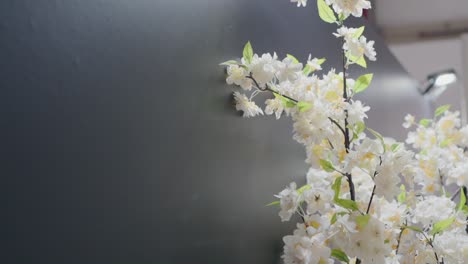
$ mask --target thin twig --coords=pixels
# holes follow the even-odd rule
[[[368,206],[366,212],[366,214],[368,214],[373,200],[374,195],[375,195],[376,186],[375,182],[374,185]],[[376,170],[374,173],[373,180],[378,175],[378,171]],[[382,164],[382,156],[379,156],[380,161],[379,166],[383,165]]]
[[[452,195],[451,200],[453,201],[457,196],[460,192],[461,188],[459,188],[456,193]]]
[[[269,91],[276,94],[280,95],[296,103],[300,102],[299,101],[291,97],[281,94],[273,89],[267,84],[266,83],[264,88],[261,87],[257,81],[253,76],[252,73],[248,76],[246,76],[246,78],[251,79],[254,83],[257,89],[261,91]]]
[[[345,101],[349,100],[347,92],[346,74],[347,64],[346,55],[344,49],[342,49],[343,71],[343,97]],[[346,153],[349,153],[350,147],[350,135],[348,125],[348,111],[344,109],[345,116],[345,120],[344,118],[345,125],[343,129],[344,131],[345,149]],[[351,173],[347,173],[347,177],[350,191],[351,200],[355,201],[356,200],[355,193],[355,187],[353,181]],[[344,38],[341,43],[344,44]]]
[[[426,241],[432,248],[434,252],[434,253],[437,263],[442,263],[444,262],[440,262],[438,256],[438,255],[433,244],[432,240],[428,238],[424,232],[422,232],[423,236],[425,237]]]
[[[344,136],[346,135],[346,132],[343,128],[337,121],[330,117],[327,118],[340,129]]]
[[[366,212],[366,214],[369,214],[370,208],[373,200],[374,194],[375,196],[376,184],[374,184],[374,185],[370,199],[368,205]]]
[[[397,247],[395,253],[397,255],[399,251],[401,239],[403,232],[406,229],[402,228],[401,227],[400,231],[397,241]],[[406,223],[405,224],[406,226]]]

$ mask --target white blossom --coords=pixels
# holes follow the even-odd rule
[[[271,115],[274,113],[276,117],[278,120],[285,109],[282,100],[278,98],[273,98],[275,99],[267,99],[265,102],[266,106],[265,110],[265,114],[270,115]]]
[[[468,260],[468,235],[464,234],[464,230],[461,232],[456,232],[460,230],[455,230],[455,232],[452,231],[447,231],[437,236],[434,242],[435,246],[439,253],[440,257],[444,259],[444,263],[451,264],[461,264]]]
[[[234,92],[234,98],[236,102],[236,110],[241,111],[243,111],[243,117],[253,117],[259,115],[263,115],[263,113],[262,109],[258,107],[255,103],[255,102],[249,100],[245,95],[238,92]]]
[[[233,85],[231,84],[239,85],[242,89],[247,90],[251,90],[252,86],[252,80],[251,80],[245,77],[249,74],[248,73],[247,70],[237,65],[232,65],[228,66],[227,71],[228,76],[226,80],[227,84]]]
[[[309,65],[311,67],[312,71],[321,70],[322,70],[321,63],[320,65],[320,60],[317,58],[313,58],[312,60],[312,56],[310,53],[307,61],[307,65]]]
[[[417,223],[421,223],[423,226],[427,226],[448,218],[453,215],[456,204],[448,198],[443,196],[427,196],[417,203],[414,211],[413,222]]]
[[[375,42],[373,41],[367,41],[366,37],[362,36],[358,38],[345,38],[345,42],[342,48],[348,51],[349,51],[350,55],[351,55],[356,58],[359,58],[365,55],[369,60],[374,61],[376,60],[376,52],[373,46]]]
[[[357,31],[359,29],[355,28],[349,28],[345,26],[343,26],[337,29],[337,33],[333,33],[334,36],[339,37],[344,37],[345,39],[349,39],[353,38],[353,36]]]
[[[331,254],[331,249],[325,244],[326,238],[323,234],[317,234],[312,236],[308,235],[305,226],[302,224],[297,224],[298,228],[295,230],[293,235],[283,237],[284,245],[284,254],[282,257],[285,264],[318,264],[328,260]]]
[[[296,187],[296,183],[292,182],[289,187],[280,192],[277,196],[276,194],[275,197],[280,198],[280,202],[281,210],[279,214],[279,217],[280,215],[282,221],[289,221],[291,217],[296,211],[300,201],[299,200],[299,195],[297,192]]]
[[[376,218],[371,217],[368,222],[366,226],[358,232],[352,234],[349,252],[351,256],[355,256],[361,259],[363,263],[373,263],[378,264],[385,263],[385,256],[391,252],[391,247],[387,244],[385,244],[386,236],[385,229],[385,225]]]
[[[468,126],[461,127],[460,113],[448,111],[445,107],[437,110],[434,118],[417,121],[413,115],[405,115],[403,127],[409,129],[406,145],[393,139],[381,136],[366,127],[365,122],[370,108],[354,98],[353,88],[361,79],[352,79],[349,75],[334,69],[319,75],[313,72],[321,69],[322,60],[309,56],[304,65],[289,55],[279,60],[276,53],[254,54],[250,45],[246,45],[241,63],[228,62],[226,83],[236,85],[246,91],[254,90],[250,95],[235,92],[236,109],[243,112],[245,118],[264,114],[291,117],[293,124],[293,139],[304,146],[307,157],[305,161],[311,166],[306,175],[307,184],[298,189],[294,182],[275,196],[278,200],[280,209],[279,215],[282,221],[290,221],[296,212],[302,220],[292,234],[284,237],[284,251],[282,257],[286,264],[332,264],[336,259],[331,257],[331,249],[341,249],[355,264],[358,258],[364,263],[407,264],[419,264],[436,263],[435,254],[444,259],[444,263],[464,263],[468,257],[468,237],[464,230],[467,224],[466,215],[449,196],[452,191],[468,185]],[[361,34],[363,28],[349,28],[341,26],[334,35],[344,40],[342,48],[346,54],[345,69],[357,63],[364,56],[371,61],[376,59],[374,43]],[[350,15],[361,16],[363,10],[372,7],[368,0],[325,0],[342,19]],[[270,92],[276,97],[265,100],[265,110],[261,109],[253,100],[258,94]],[[430,233],[436,223],[450,218],[454,219],[452,223],[436,235]],[[290,0],[300,6],[306,6],[307,0]],[[348,91],[347,96],[342,96],[345,85]],[[427,237],[431,238],[432,245],[428,244]]]
[[[350,14],[356,17],[361,17],[363,12],[363,9],[370,9],[371,7],[371,2],[366,0],[326,0],[327,4],[332,5],[335,12],[339,14],[343,14],[345,16],[349,16]]]
[[[404,119],[406,121],[403,123],[403,127],[406,128],[410,128],[415,122],[415,117],[413,115],[409,114],[407,114]]]
[[[468,158],[464,158],[461,162],[456,163],[449,171],[446,176],[447,178],[447,184],[455,183],[458,187],[468,186]]]
[[[305,191],[304,194],[304,200],[307,204],[307,213],[309,214],[313,214],[319,211],[324,211],[324,210],[329,208],[332,201],[333,201],[334,193],[331,189],[327,189],[317,188],[312,187],[311,189]]]
[[[280,82],[288,80],[289,81],[293,81],[297,79],[299,74],[302,69],[303,65],[301,63],[297,63],[291,58],[290,57],[286,57],[281,63],[278,63],[277,68],[277,72],[276,76]]]
[[[362,122],[365,118],[367,118],[366,112],[370,110],[370,106],[364,106],[361,101],[352,101],[347,105],[346,109],[348,110],[348,118],[349,122],[353,124],[358,122]]]
[[[253,57],[251,65],[249,65],[253,78],[260,84],[265,84],[271,81],[275,76],[277,70],[278,64],[276,52],[273,56],[271,54],[267,53],[259,57],[256,53]]]
[[[380,170],[374,179],[376,187],[375,194],[380,197],[384,197],[388,201],[392,201],[396,195],[400,193],[399,184],[401,181],[397,173],[390,164],[385,164],[382,166],[380,166]]]
[[[301,7],[301,6],[305,7],[307,4],[307,0],[291,0],[292,3],[297,3],[297,7]]]

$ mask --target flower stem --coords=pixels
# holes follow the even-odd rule
[[[347,64],[347,63],[345,51],[342,47],[343,72],[343,98],[346,102],[349,101],[347,90],[346,76]],[[350,137],[348,125],[348,110],[344,110],[345,115],[344,124],[345,122],[344,129],[344,141],[345,149],[346,153],[349,153],[350,145]],[[355,193],[355,188],[352,177],[351,173],[346,173],[346,176],[348,181],[350,192],[350,196],[351,200],[355,201],[356,200]],[[344,43],[344,38],[342,41],[342,46]]]

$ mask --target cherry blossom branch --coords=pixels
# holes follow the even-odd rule
[[[340,129],[344,136],[346,135],[346,132],[340,124],[335,120],[330,117],[328,119]]]
[[[300,102],[299,101],[295,99],[285,95],[281,94],[273,89],[267,84],[266,83],[264,88],[261,87],[257,81],[253,76],[251,72],[249,76],[246,76],[246,78],[250,79],[253,81],[256,88],[261,91],[269,91],[275,94],[281,95],[281,96],[286,98],[296,103]]]
[[[423,232],[421,232],[425,238],[427,243],[431,246],[434,252],[434,253],[437,263],[443,264],[444,262],[445,261],[440,262],[439,259],[438,255],[433,244],[433,241],[427,237],[425,233]]]
[[[452,195],[451,200],[454,201],[454,200],[458,195],[460,192],[461,188],[460,188]]]
[[[343,73],[343,98],[347,103],[349,99],[347,92],[346,72],[347,68],[347,60],[344,48],[343,48],[345,41],[343,37],[342,42],[342,47]],[[350,141],[348,123],[348,110],[344,110],[345,115],[345,119],[344,138],[345,150],[347,154],[349,153],[350,145]],[[355,201],[356,200],[355,193],[355,187],[353,182],[352,175],[351,173],[347,173],[346,176],[348,181],[350,192],[350,196],[351,200]],[[361,261],[358,257],[356,260],[356,264],[361,264]],[[339,24],[342,26],[344,23],[342,20]]]
[[[348,122],[347,117],[348,113],[345,109],[345,116],[346,114],[345,123],[345,129],[335,120],[329,117],[329,120],[337,126],[343,134],[345,139],[345,147],[346,153],[349,153],[350,144],[349,135],[349,129],[347,128]],[[250,79],[253,81],[256,88],[261,91],[269,91],[276,94],[280,95],[296,103],[300,102],[295,99],[285,95],[281,94],[274,90],[267,84],[262,88],[257,81],[253,76],[251,72],[246,78]],[[350,190],[351,200],[356,201],[355,192],[355,187],[352,179],[352,175],[349,173],[342,173],[347,178]],[[344,95],[345,100],[348,100],[347,94],[346,81],[344,81],[344,92],[343,97]],[[343,56],[345,62],[345,55],[343,49]],[[344,64],[343,68],[346,69],[346,65]]]
[[[374,194],[375,196],[376,185],[375,183],[374,185],[370,199],[367,207],[366,214],[369,214],[370,208],[373,200]]]
[[[366,212],[366,214],[368,214],[373,200],[373,198],[375,194],[376,189],[376,185],[374,182],[374,185],[370,199],[368,205]],[[374,173],[373,179],[375,179],[375,178],[378,174],[377,169]],[[379,166],[382,165],[382,158],[381,156],[379,157],[380,161]]]
[[[343,48],[344,43],[344,39],[343,37],[342,44],[342,49],[343,71],[343,98],[346,102],[349,100],[347,92],[346,72],[347,68],[347,60],[346,56],[345,51]],[[345,123],[344,130],[344,139],[345,149],[346,153],[349,153],[350,145],[350,137],[348,125],[348,112],[345,108],[344,113],[345,113],[345,117],[344,121]],[[352,177],[351,173],[347,173],[346,176],[348,181],[350,192],[350,196],[351,200],[355,201],[356,200],[355,193],[355,188]],[[357,263],[360,263],[360,260],[357,260]]]
[[[400,227],[400,232],[398,236],[397,243],[397,247],[395,253],[397,255],[399,251],[401,239],[402,238],[403,232],[406,229],[402,227],[401,229]],[[407,225],[407,221],[405,221],[405,225]]]

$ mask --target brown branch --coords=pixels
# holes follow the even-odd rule
[[[366,214],[368,214],[373,200],[374,195],[375,195],[376,186],[375,182],[374,185],[368,206],[366,212]],[[375,178],[378,174],[377,169],[374,173],[373,179],[375,179]],[[379,165],[382,165],[382,158],[381,156],[379,157],[380,161]]]
[[[346,55],[344,49],[342,49],[343,71],[343,98],[346,102],[349,101],[347,90],[346,76],[347,64]],[[346,153],[349,153],[350,145],[350,135],[348,125],[348,111],[344,109],[345,116],[344,123],[345,121],[344,132],[344,139],[345,149]],[[349,172],[345,175],[347,176],[350,192],[351,200],[355,201],[356,200],[355,193],[355,187],[353,181],[352,176]],[[344,39],[343,37],[342,44],[344,44]],[[359,262],[360,264],[360,260],[358,260],[357,263]]]
[[[370,210],[371,205],[373,200],[374,195],[375,195],[376,186],[374,183],[374,185],[370,199],[368,205],[366,212],[366,214],[368,214]]]
[[[423,231],[422,233],[424,237],[425,237],[426,241],[432,248],[434,252],[435,257],[437,262],[438,263],[442,263],[443,264],[443,260],[442,262],[439,261],[439,259],[438,255],[433,244],[433,241],[427,237],[425,233]]]
[[[346,132],[340,124],[335,120],[330,117],[328,117],[329,120],[338,127],[345,137],[346,133]]]
[[[281,95],[282,96],[296,103],[300,102],[299,101],[291,97],[281,94],[278,92],[274,90],[267,84],[265,84],[265,87],[261,87],[257,81],[253,76],[252,73],[248,76],[246,76],[246,78],[251,79],[254,83],[257,89],[261,91],[269,91],[275,94]]]

